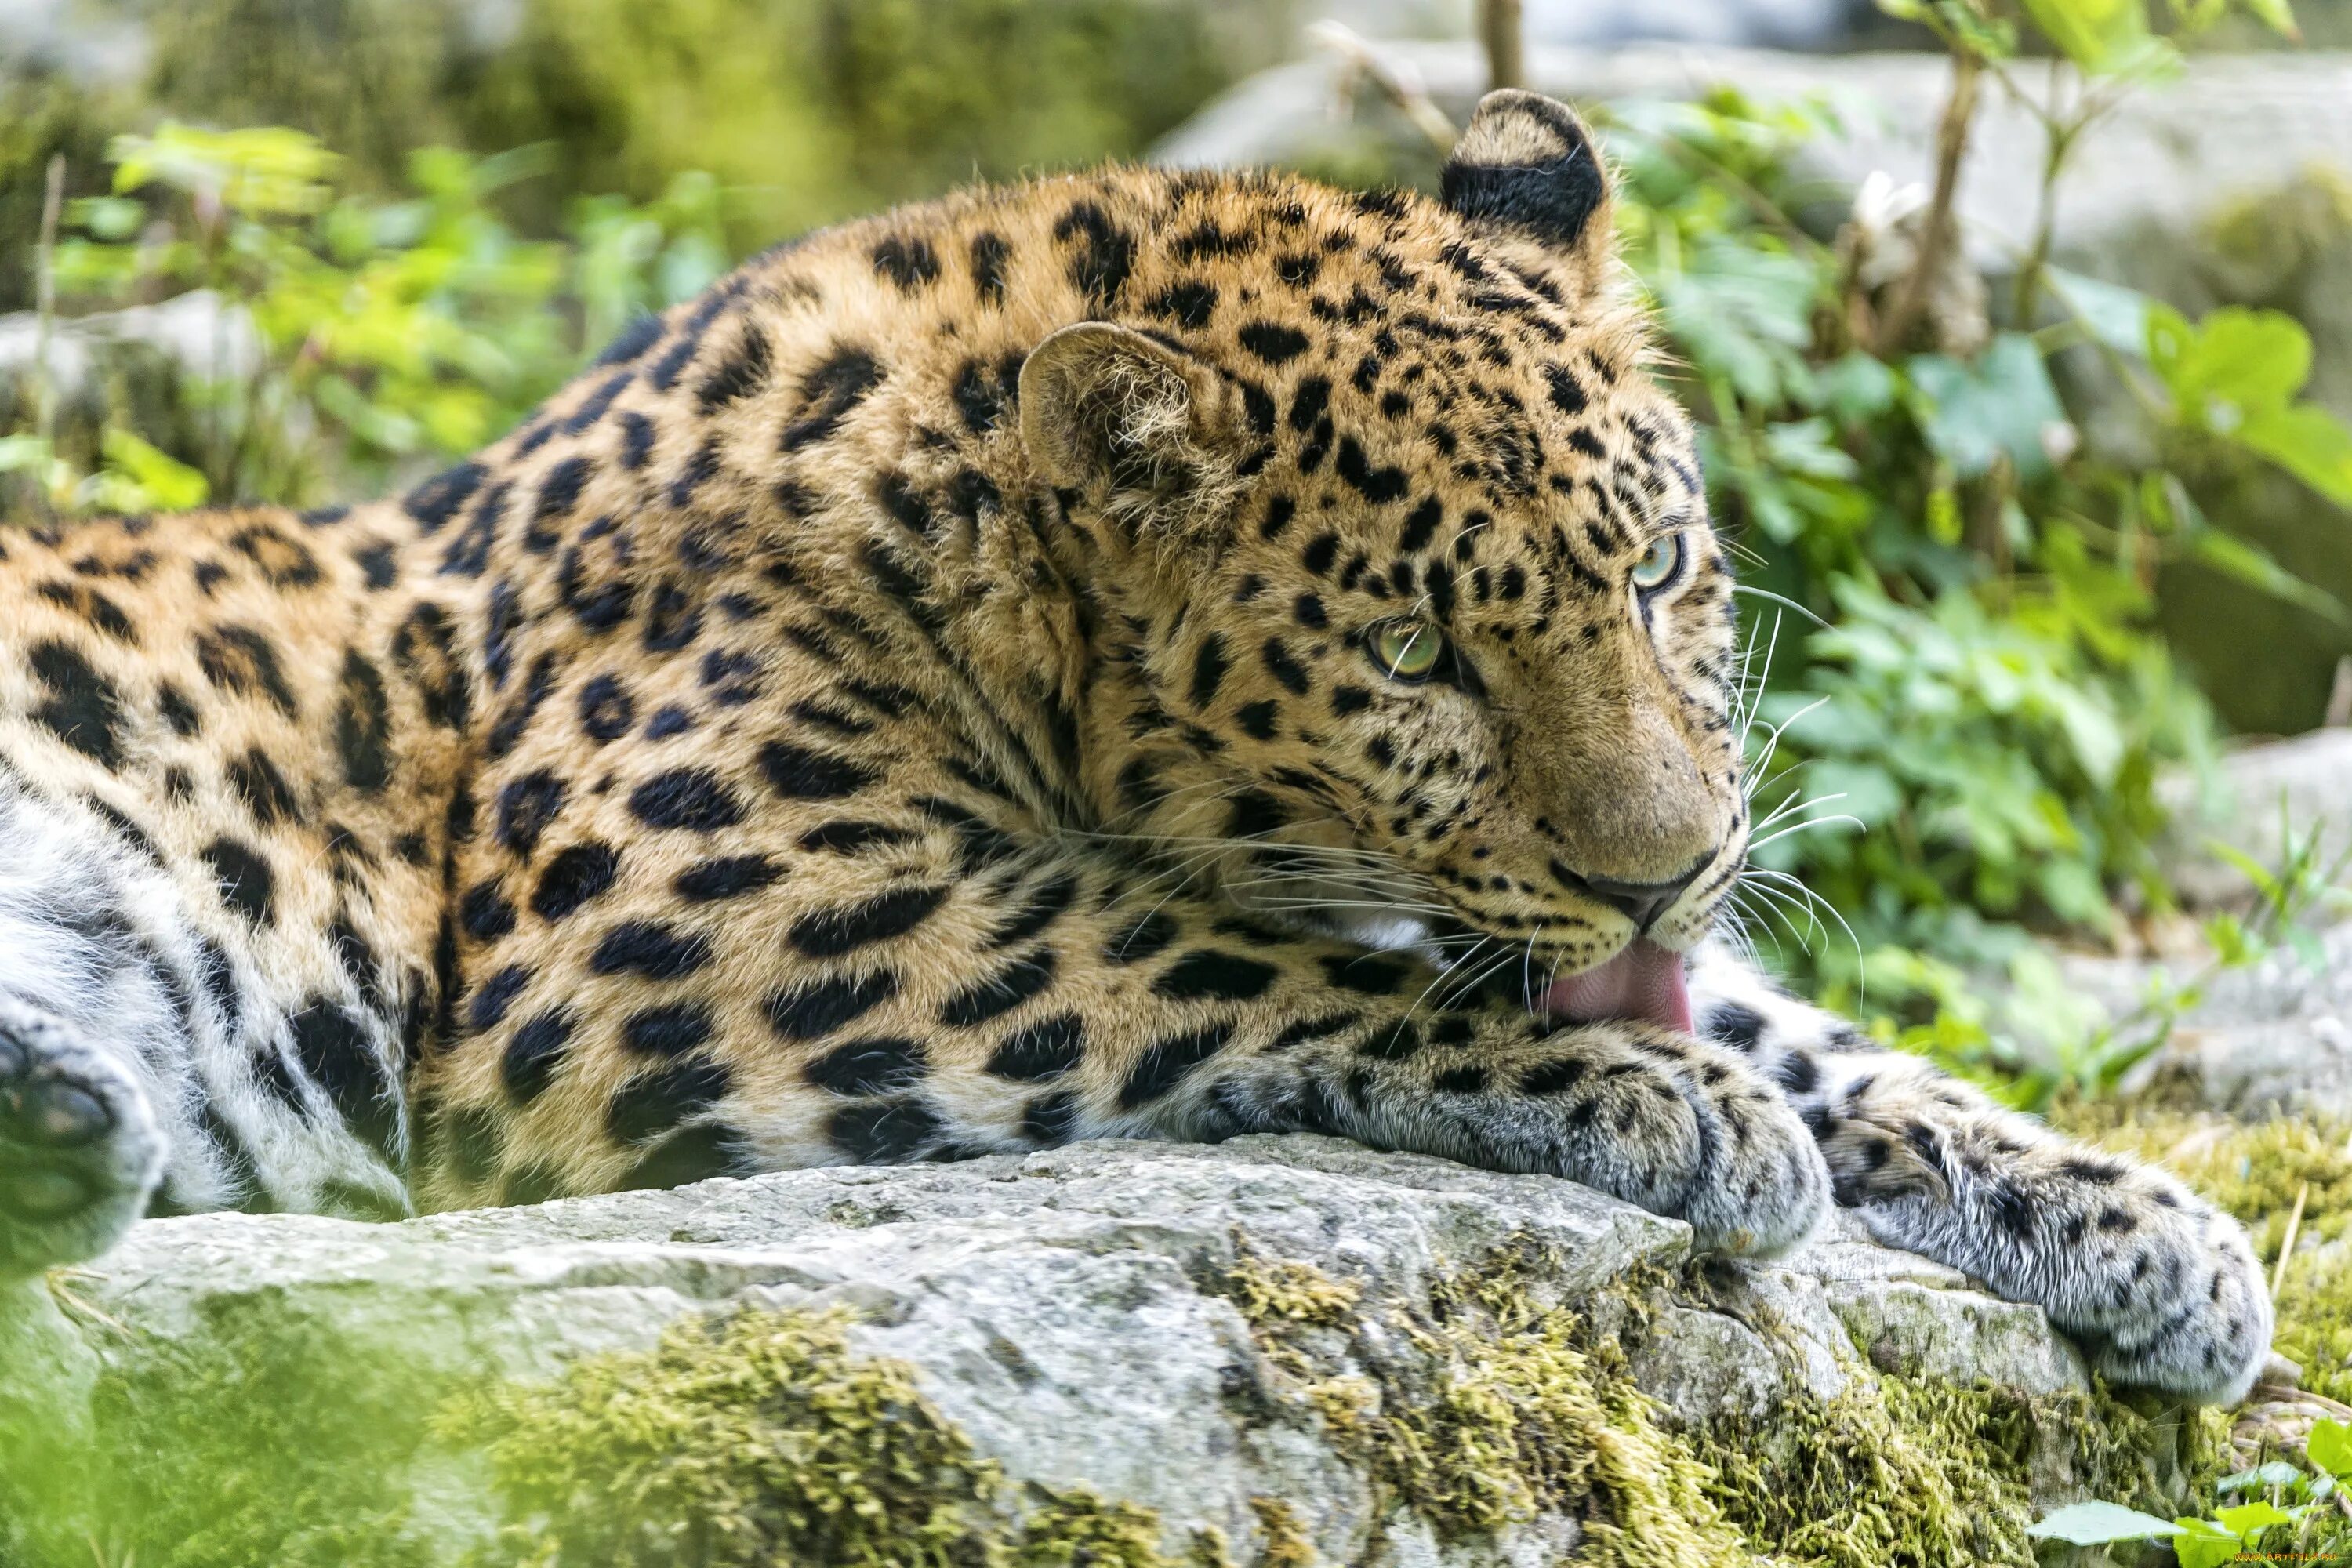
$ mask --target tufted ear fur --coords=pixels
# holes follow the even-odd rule
[[[1074,324],[1050,334],[1028,354],[1018,381],[1021,433],[1034,464],[1055,486],[1082,492],[1130,530],[1150,521],[1180,522],[1220,512],[1236,490],[1229,389],[1209,368],[1184,353],[1131,330],[1097,321]]]
[[[1485,95],[1441,174],[1442,200],[1465,219],[1534,241],[1556,258],[1580,264],[1587,278],[1596,279],[1613,246],[1610,178],[1587,128],[1569,107],[1542,95],[1517,89],[1499,89]]]

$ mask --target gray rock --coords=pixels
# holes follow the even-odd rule
[[[27,311],[0,315],[0,384],[22,397],[29,382],[44,365],[53,394],[67,405],[82,405],[94,417],[104,415],[109,376],[145,374],[152,368],[185,381],[242,383],[260,369],[264,350],[257,326],[243,310],[226,306],[212,289],[194,289],[159,303],[53,321],[43,358],[42,328],[37,314]]]
[[[2185,902],[2195,907],[2218,907],[2244,899],[2253,886],[2242,868],[2211,849],[2217,841],[2266,867],[2276,867],[2289,839],[2301,843],[2317,835],[2323,869],[2352,849],[2352,728],[2318,730],[2294,739],[2248,747],[2227,754],[2210,782],[2182,774],[2166,779],[2158,793],[2177,816],[2158,852],[2167,876]]]
[[[211,1215],[145,1223],[90,1276],[71,1282],[79,1305],[69,1325],[34,1289],[0,1310],[0,1386],[23,1407],[54,1406],[43,1433],[68,1433],[96,1356],[121,1368],[196,1346],[256,1316],[303,1323],[338,1342],[392,1347],[420,1387],[450,1378],[547,1378],[582,1352],[646,1346],[680,1317],[737,1307],[856,1307],[855,1348],[910,1363],[936,1407],[1012,1476],[1156,1508],[1175,1551],[1202,1525],[1250,1541],[1255,1498],[1287,1499],[1326,1562],[1457,1564],[1558,1562],[1576,1534],[1569,1521],[1540,1517],[1490,1539],[1451,1539],[1391,1501],[1316,1421],[1289,1410],[1254,1330],[1221,1282],[1243,1257],[1287,1260],[1361,1286],[1365,1302],[1426,1301],[1431,1282],[1504,1256],[1527,1259],[1524,1289],[1607,1321],[1632,1275],[1677,1269],[1688,1259],[1688,1228],[1574,1185],[1302,1137],[1241,1139],[1219,1147],[1120,1143],[932,1167],[816,1170],[373,1226],[313,1217]],[[1677,1422],[1765,1416],[1793,1391],[1830,1399],[1889,1370],[2051,1393],[2087,1386],[2080,1359],[2035,1310],[1991,1300],[1948,1269],[1876,1247],[1843,1218],[1798,1255],[1769,1266],[1715,1270],[1711,1295],[1678,1293],[1657,1319],[1632,1373]],[[491,1526],[480,1468],[430,1452],[415,1468],[436,1560],[452,1561]],[[1332,1334],[1333,1355],[1412,1362],[1418,1349]]]
[[[2195,1004],[2179,1014],[2162,1047],[2137,1068],[2127,1087],[2143,1087],[2162,1074],[2188,1086],[2200,1104],[2247,1119],[2278,1114],[2352,1116],[2352,924],[2338,924],[2315,933],[2310,954],[2281,945],[2247,967],[2220,971],[2204,983]],[[2067,956],[2060,964],[2068,989],[2125,1024],[2122,1035],[2147,1037],[2153,1026],[2138,1009],[2142,997],[2192,983],[2210,966],[2195,961],[2159,963],[2139,960]]]

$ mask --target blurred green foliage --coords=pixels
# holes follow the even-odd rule
[[[2210,755],[2210,710],[2151,628],[2158,573],[2188,560],[2320,614],[2344,613],[2205,514],[2179,470],[2221,458],[2276,468],[2336,507],[2352,503],[2352,433],[2301,396],[2312,365],[2305,330],[2282,314],[2231,308],[2198,320],[2027,256],[1999,294],[1951,261],[1913,311],[1866,248],[1902,240],[1900,215],[1824,239],[1804,228],[1793,152],[1842,128],[1823,105],[1757,103],[1725,90],[1696,103],[1620,106],[1605,121],[1622,169],[1625,250],[1665,330],[1675,387],[1698,420],[1717,517],[1748,557],[1748,713],[1753,723],[1758,869],[1742,894],[1752,934],[1889,1037],[2042,1091],[2111,1079],[2129,1053],[2075,1016],[2036,934],[2117,935],[2126,916],[2168,903],[2147,847],[2164,821],[2153,787],[2159,769]],[[740,249],[742,213],[820,216],[1076,149],[1119,148],[1202,83],[1105,108],[1153,54],[1183,63],[1201,13],[1127,0],[758,5],[715,0],[661,9],[575,0],[528,6],[501,59],[568,58],[590,100],[578,137],[491,156],[412,150],[394,182],[296,130],[205,131],[174,123],[112,141],[106,191],[72,199],[47,268],[63,318],[208,290],[258,346],[196,368],[162,408],[107,391],[100,417],[75,426],[37,385],[0,436],[0,486],[53,510],[175,507],[230,496],[309,503],[372,492],[507,429],[634,313],[692,295]],[[2084,107],[2167,69],[2171,52],[2134,1],[2046,0],[2028,15],[2077,58]],[[1974,70],[2005,71],[2020,23],[1965,0],[1901,1]],[[2149,459],[2085,450],[2065,360],[2092,363],[2147,426]],[[527,211],[586,169],[650,195],[566,199],[533,230]],[[764,93],[747,75],[791,59],[793,89]],[[2007,972],[2009,1011],[1979,1000],[1985,972]],[[496,119],[501,89],[485,67],[473,112]],[[295,0],[229,0],[255,26]],[[1426,175],[1425,147],[1385,165]],[[691,154],[720,172],[674,172]]]
[[[69,155],[77,195],[90,190],[110,135],[146,132],[165,118],[220,126],[279,125],[305,132],[345,156],[349,188],[380,197],[408,189],[413,150],[438,144],[480,153],[541,145],[541,178],[509,189],[501,208],[522,234],[555,236],[576,193],[608,192],[649,204],[688,172],[715,179],[728,247],[740,253],[807,228],[966,182],[1136,153],[1241,72],[1267,60],[1291,39],[1292,0],[79,0],[85,26],[133,26],[146,37],[148,65],[136,79],[78,79],[0,61],[0,232],[31,233],[44,164],[53,151]],[[0,309],[30,302],[24,278],[0,276]]]
[[[2169,903],[2148,847],[2166,820],[2153,787],[2161,766],[2208,761],[2215,738],[2209,706],[2153,631],[2154,582],[2166,563],[2193,560],[2286,602],[2340,618],[2345,611],[2205,515],[2174,461],[2226,453],[2282,469],[2335,508],[2352,505],[2352,431],[2302,396],[2312,362],[2305,328],[2279,312],[2225,308],[2197,322],[2139,295],[2051,268],[2038,247],[1996,296],[1952,254],[1922,268],[1925,222],[1870,229],[1869,193],[1834,244],[1804,231],[1790,160],[1799,143],[1840,131],[1825,105],[1759,105],[1727,90],[1699,103],[1626,109],[1612,128],[1626,173],[1628,253],[1669,331],[1683,397],[1699,419],[1717,514],[1747,551],[1758,867],[1742,894],[1752,930],[1836,1003],[1874,1017],[1879,1032],[1964,1069],[2004,1076],[2022,1097],[2109,1083],[2147,1043],[2122,1043],[2064,994],[2037,934],[2119,935],[2126,915]],[[2051,108],[2054,173],[2101,99],[2169,69],[2174,55],[2138,1],[2042,0],[2025,13],[2089,82],[2079,123]],[[2052,366],[2066,354],[2100,361],[2110,395],[2135,405],[2153,460],[2087,450]],[[2001,73],[2019,45],[2017,16],[1960,0],[1895,6],[1932,25],[1964,68]],[[1872,283],[1868,244],[1911,244],[1896,281]],[[1932,300],[1904,331],[1900,291],[1917,274]],[[2210,23],[2221,6],[2202,4],[2165,18],[2177,28]],[[1982,1002],[1986,973],[2006,974],[2008,1006]],[[2273,26],[2292,21],[2268,4],[2250,8]]]
[[[50,269],[65,313],[207,291],[223,307],[215,354],[182,382],[191,417],[180,423],[171,456],[110,417],[92,432],[28,430],[0,439],[0,472],[24,476],[43,503],[58,510],[133,510],[190,506],[212,497],[306,502],[381,488],[402,459],[443,459],[487,444],[567,377],[634,314],[693,296],[729,265],[719,231],[718,186],[707,175],[682,174],[652,204],[598,197],[573,203],[554,242],[520,239],[495,205],[501,192],[544,166],[535,150],[481,160],[441,148],[412,154],[407,193],[388,201],[343,189],[341,161],[308,135],[281,128],[213,132],[167,122],[153,134],[116,139],[110,194],[74,200]],[[258,354],[235,352],[235,333],[257,335]],[[37,427],[45,389],[32,388]]]

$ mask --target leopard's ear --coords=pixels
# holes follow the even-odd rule
[[[1519,89],[1499,89],[1485,95],[1441,174],[1443,203],[1472,223],[1534,241],[1547,250],[1597,268],[1613,251],[1610,177],[1590,132],[1572,110],[1548,97]]]
[[[1230,390],[1220,376],[1190,354],[1134,331],[1098,321],[1074,324],[1050,334],[1029,353],[1019,376],[1018,397],[1022,437],[1033,462],[1052,485],[1084,494],[1093,505],[1132,527],[1152,521],[1180,522],[1217,510],[1237,486]]]

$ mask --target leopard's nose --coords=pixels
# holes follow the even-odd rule
[[[1640,882],[1601,877],[1576,877],[1578,889],[1622,913],[1635,927],[1637,933],[1645,933],[1714,859],[1711,854],[1695,862],[1688,870],[1669,881]]]

